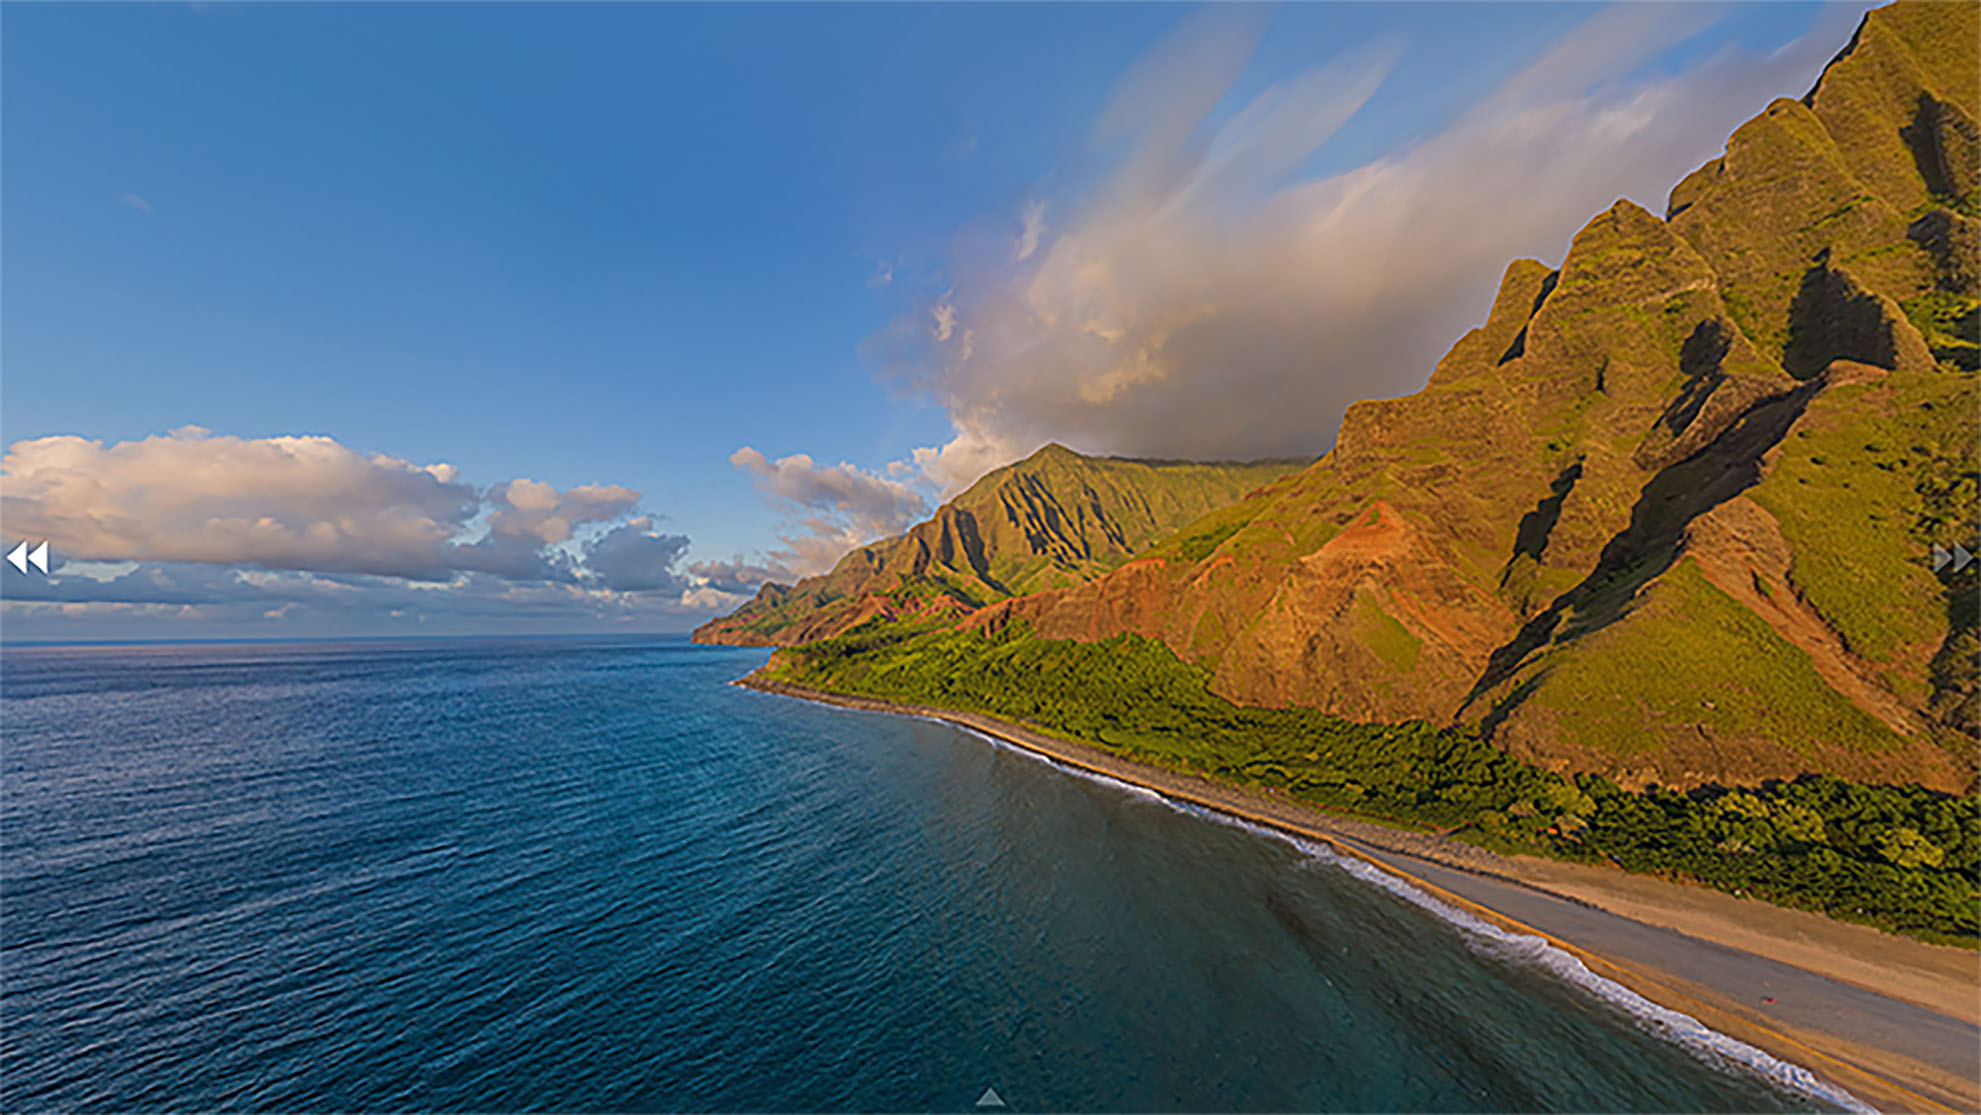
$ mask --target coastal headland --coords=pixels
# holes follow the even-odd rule
[[[1078,770],[1147,789],[1167,799],[1322,845],[1344,858],[1368,865],[1463,913],[1508,932],[1539,937],[1602,977],[1718,1032],[1798,1066],[1882,1111],[1981,1111],[1981,954],[1955,947],[1935,945],[1707,889],[1614,870],[1495,853],[1437,835],[1320,811],[1285,797],[1127,759],[1099,748],[980,714],[838,694],[748,675],[735,684],[767,693],[864,711],[938,719]]]

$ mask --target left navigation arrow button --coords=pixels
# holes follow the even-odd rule
[[[28,554],[28,560],[45,575],[49,572],[49,545],[48,541],[44,541]]]
[[[27,569],[29,546],[27,542],[23,542],[7,554],[6,560],[17,568],[20,572],[25,573]]]

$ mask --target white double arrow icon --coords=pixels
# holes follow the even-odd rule
[[[1932,571],[1937,573],[1951,562],[1954,573],[1958,573],[1974,560],[1974,555],[1957,542],[1950,551],[1938,545],[1932,546]]]
[[[6,560],[23,573],[27,572],[30,562],[45,575],[49,570],[48,557],[49,543],[45,541],[31,550],[27,542],[23,542],[8,554]]]

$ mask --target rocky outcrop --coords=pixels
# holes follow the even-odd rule
[[[1360,720],[1392,721],[1417,717],[1426,707],[1455,707],[1469,689],[1479,661],[1518,629],[1517,617],[1505,602],[1464,575],[1457,558],[1428,530],[1420,529],[1386,500],[1378,500],[1320,547],[1293,564],[1258,617],[1232,641],[1215,675],[1218,688],[1257,703],[1306,705]]]

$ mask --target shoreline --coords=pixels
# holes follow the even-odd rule
[[[1526,856],[1509,857],[1437,836],[1319,810],[1288,798],[1151,765],[984,715],[840,694],[763,679],[752,673],[732,683],[761,692],[862,711],[939,720],[1069,767],[1150,791],[1172,800],[1327,848],[1503,932],[1539,937],[1603,979],[1816,1076],[1819,1080],[1883,1111],[1981,1111],[1981,954],[1892,936],[1871,928],[1647,876]]]

